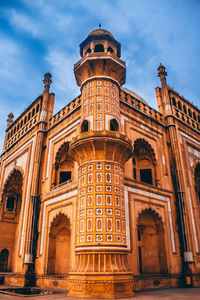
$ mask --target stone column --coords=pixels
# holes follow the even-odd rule
[[[127,234],[126,214],[124,194],[124,162],[130,158],[132,151],[132,147],[129,141],[125,137],[118,133],[111,133],[107,131],[97,132],[84,133],[77,137],[72,143],[69,150],[72,156],[76,159],[79,164],[79,187],[78,200],[76,212],[76,261],[74,269],[71,271],[69,281],[69,297],[94,297],[112,298],[133,295],[133,284],[132,277],[127,265]]]

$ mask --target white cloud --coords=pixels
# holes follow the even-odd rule
[[[61,102],[63,106],[66,105],[65,101],[66,97],[68,101],[70,101],[74,98],[79,95],[80,91],[76,84],[76,83],[73,71],[73,66],[74,64],[77,60],[77,55],[75,55],[59,50],[53,49],[49,49],[46,59],[48,61],[53,77],[53,84],[52,89],[56,94],[56,105],[55,110],[63,108],[57,106],[58,102],[57,103],[57,99],[61,105]]]

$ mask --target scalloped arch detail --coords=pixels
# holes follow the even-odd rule
[[[142,214],[146,212],[150,213],[151,215],[161,222],[161,223],[164,228],[164,222],[162,218],[162,216],[161,216],[153,209],[149,207],[145,207],[147,208],[142,208],[138,211],[137,216],[137,224],[139,223],[139,219]]]
[[[48,227],[49,231],[49,233],[52,225],[52,224],[59,215],[63,215],[67,217],[69,219],[70,225],[70,229],[72,226],[72,209],[68,206],[64,207],[58,208],[54,210],[53,210],[49,217]]]
[[[5,192],[5,188],[13,174],[16,172],[20,172],[22,177],[22,188],[23,186],[24,176],[24,172],[22,168],[18,166],[15,166],[10,172],[7,177],[4,183],[3,189],[3,193]]]
[[[144,153],[141,152],[145,150],[146,153],[150,155],[153,163],[156,163],[157,162],[154,150],[150,144],[143,138],[140,138],[136,139],[134,143],[134,147],[133,154],[137,156],[139,156]]]
[[[69,147],[69,142],[64,142],[60,147],[57,152],[56,155],[55,160],[55,164],[58,165],[59,165],[60,162],[62,157],[65,153],[68,153]]]

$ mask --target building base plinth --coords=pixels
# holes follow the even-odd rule
[[[102,275],[96,274],[98,275],[71,275],[68,282],[69,293],[68,293],[67,297],[90,298],[117,298],[132,297],[134,296],[133,287],[133,278],[130,273],[126,275],[105,275],[107,274]]]

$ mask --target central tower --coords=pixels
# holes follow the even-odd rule
[[[78,200],[76,210],[76,263],[70,274],[69,283],[69,296],[91,298],[101,297],[106,298],[114,298],[128,296],[133,296],[133,287],[132,276],[127,267],[127,225],[128,204],[124,197],[124,163],[131,157],[132,151],[131,143],[120,131],[120,104],[119,97],[121,85],[125,82],[126,67],[124,62],[120,59],[120,45],[108,31],[102,29],[98,29],[91,32],[85,40],[80,45],[81,60],[75,64],[74,69],[76,80],[81,89],[81,122],[79,135],[72,141],[69,151],[79,165],[79,183]]]

